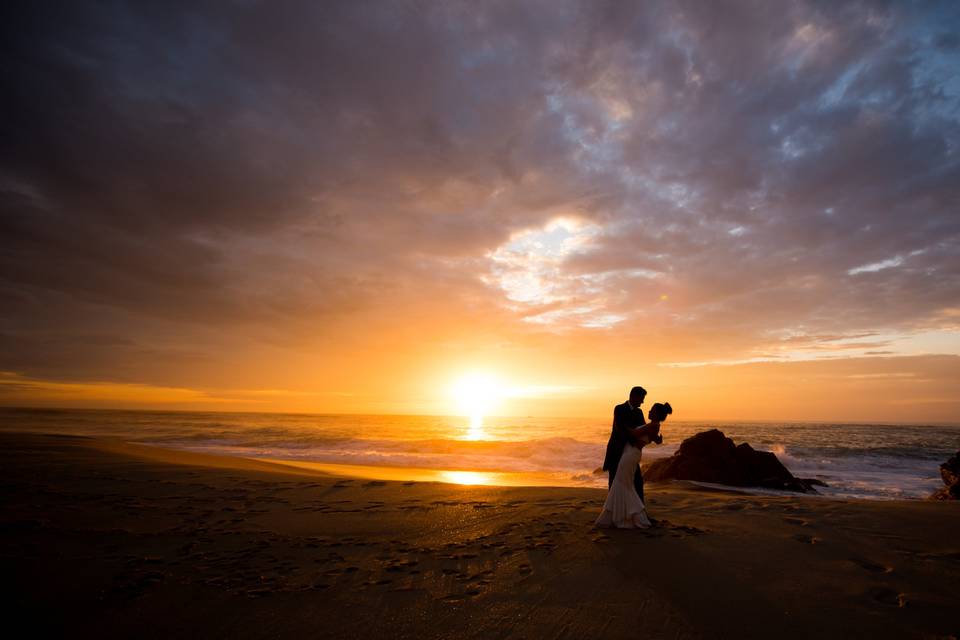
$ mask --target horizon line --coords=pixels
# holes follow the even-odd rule
[[[391,417],[470,418],[468,415],[416,413],[355,413],[351,412],[267,411],[192,409],[167,408],[161,409],[143,408],[89,407],[61,406],[32,406],[0,404],[0,411],[9,410],[32,411],[69,411],[114,412],[222,414],[255,415],[291,415],[314,416],[363,417],[378,416]],[[777,423],[798,424],[865,425],[874,426],[913,426],[960,427],[960,422],[945,422],[933,421],[911,422],[861,420],[831,421],[820,419],[759,419],[737,418],[702,418],[680,419],[669,419],[671,424],[682,423],[713,422],[719,424],[728,424],[738,422],[749,424],[773,424]],[[483,419],[507,419],[512,418],[537,419],[596,420],[596,416],[542,416],[528,415],[486,415]]]

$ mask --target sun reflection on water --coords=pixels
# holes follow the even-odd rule
[[[468,440],[484,440],[488,437],[483,427],[484,423],[482,415],[476,414],[470,417],[470,422],[467,433],[465,437]]]
[[[469,417],[469,426],[463,438],[469,440],[484,440],[489,438],[483,428],[484,417],[492,414],[506,396],[508,390],[496,377],[488,373],[474,372],[460,377],[451,385],[450,392],[458,413]]]

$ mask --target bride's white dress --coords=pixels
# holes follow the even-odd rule
[[[650,528],[651,523],[646,513],[645,506],[641,500],[634,486],[634,475],[642,453],[642,449],[628,443],[624,449],[612,484],[610,488],[602,511],[595,524],[599,527],[634,528]]]

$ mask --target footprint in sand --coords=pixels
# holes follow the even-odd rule
[[[782,520],[786,523],[798,526],[808,526],[809,522],[799,518],[787,517]]]
[[[468,597],[464,594],[448,594],[440,599],[444,602],[453,604],[462,602]]]
[[[892,573],[893,568],[857,558],[849,558],[848,560],[863,569],[872,573]]]
[[[817,544],[822,541],[820,539],[813,536],[802,534],[793,535],[793,539],[799,542],[812,545]]]
[[[384,570],[390,572],[406,572],[411,573],[415,572],[419,573],[419,571],[412,569],[420,563],[415,560],[397,560],[395,559],[388,562],[385,566]]]
[[[687,534],[692,535],[702,535],[707,531],[695,527],[687,525],[680,525],[675,528]]]
[[[659,519],[654,522],[654,527],[645,531],[649,534],[669,533],[672,537],[685,537],[689,535],[702,535],[706,533],[706,530],[689,525],[675,524],[665,519]]]
[[[924,552],[907,549],[898,549],[897,552],[904,555],[927,561],[934,561],[941,562],[945,561],[950,562],[960,561],[960,552],[956,551],[952,551],[943,553],[933,552]]]
[[[128,600],[132,600],[141,596],[151,587],[163,581],[167,577],[163,573],[156,571],[147,571],[143,572],[136,572],[122,577],[117,585],[112,590],[112,594]]]
[[[867,591],[866,595],[876,602],[883,605],[893,607],[904,607],[908,605],[908,601],[905,594],[899,593],[895,590],[886,586],[877,586],[872,588]]]

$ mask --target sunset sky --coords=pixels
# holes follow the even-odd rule
[[[0,405],[370,413],[463,413],[473,381],[493,394],[485,411],[510,415],[606,417],[634,383],[647,387],[650,401],[669,400],[681,419],[959,422],[960,414],[960,3],[820,2],[349,2],[5,2],[0,10],[2,91],[0,110]]]

